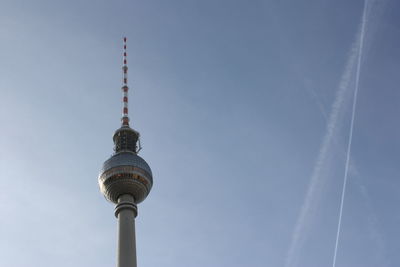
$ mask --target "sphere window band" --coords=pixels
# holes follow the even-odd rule
[[[142,169],[137,167],[131,166],[118,166],[117,168],[113,168],[109,170],[108,170],[101,174],[100,179],[103,181],[110,177],[116,175],[114,174],[133,173],[137,173],[146,177],[151,177],[151,175],[149,173]],[[148,183],[149,183],[146,178],[146,185]]]
[[[147,180],[142,177],[141,176],[130,173],[124,173],[122,174],[116,174],[112,176],[111,176],[107,179],[122,178],[131,178],[139,181],[146,185],[148,188],[149,182]]]

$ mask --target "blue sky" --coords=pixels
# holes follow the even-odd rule
[[[137,225],[138,265],[142,267],[159,266],[252,266],[319,267],[332,265],[355,82],[355,64],[350,59],[357,51],[364,0],[257,1],[215,0],[191,1],[162,0],[139,1],[36,1],[4,0],[0,10],[0,118],[2,134],[0,141],[0,212],[0,266],[14,267],[31,266],[115,266],[116,226],[112,205],[99,194],[97,176],[101,165],[112,153],[112,133],[120,126],[121,106],[121,60],[122,36],[128,36],[128,51],[131,125],[141,133],[143,149],[140,154],[153,168],[154,186],[148,198],[140,204]],[[396,115],[400,113],[399,68],[400,48],[400,2],[393,0],[367,0],[368,8],[349,172],[337,262],[337,266],[370,267],[399,266],[400,216],[396,205],[400,200],[400,129]],[[335,109],[337,118],[322,157],[321,152]],[[308,194],[311,201],[299,226],[299,216]],[[341,87],[343,92],[340,107],[333,107]],[[315,190],[309,194],[314,172],[316,179]],[[297,229],[298,242],[293,241]]]

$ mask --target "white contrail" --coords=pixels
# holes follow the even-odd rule
[[[343,211],[344,201],[346,191],[348,176],[349,165],[354,125],[355,116],[359,86],[360,77],[361,63],[364,41],[366,24],[368,0],[365,0],[363,13],[361,25],[361,30],[359,38],[359,43],[357,59],[357,64],[355,82],[355,86],[353,98],[353,101],[351,118],[349,134],[349,139],[347,149],[347,153],[346,158],[344,175],[342,192],[340,204],[339,216],[337,230],[335,245],[333,260],[333,267],[337,266],[336,265],[337,254],[340,235]]]
[[[285,262],[285,266],[288,267],[295,266],[295,258],[297,256],[299,248],[304,241],[306,228],[309,224],[310,217],[311,213],[318,201],[317,193],[322,190],[316,190],[322,185],[326,179],[326,177],[320,175],[324,163],[338,124],[339,114],[341,110],[348,90],[352,72],[356,62],[356,52],[354,44],[352,49],[338,88],[335,99],[330,112],[326,128],[326,132],[322,142],[316,162],[313,169],[309,186],[295,226],[287,256]]]
[[[310,182],[305,199],[301,208],[292,237],[291,241],[285,262],[285,266],[288,267],[294,266],[299,253],[299,249],[304,241],[305,237],[305,231],[309,225],[310,216],[318,202],[319,196],[321,190],[318,190],[327,178],[326,176],[321,176],[321,171],[334,136],[334,134],[338,126],[338,120],[346,95],[349,90],[349,84],[351,80],[353,71],[356,65],[360,65],[360,45],[365,33],[366,10],[366,6],[365,4],[363,15],[361,31],[358,40],[354,42],[343,74],[329,116],[325,135],[323,139],[315,165],[312,174]],[[357,83],[356,87],[358,88],[359,72],[359,68],[357,67],[356,79]],[[346,160],[346,166],[348,166],[348,160]]]

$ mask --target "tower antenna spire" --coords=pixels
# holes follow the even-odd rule
[[[127,64],[127,38],[123,36],[123,66],[122,64],[123,75],[122,88],[123,96],[122,101],[123,99],[122,116],[122,126],[129,126],[128,105],[128,89],[129,91],[127,76],[128,67]]]

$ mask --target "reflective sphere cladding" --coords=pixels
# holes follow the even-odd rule
[[[139,203],[145,199],[149,193],[153,184],[152,172],[146,161],[136,154],[131,152],[120,152],[113,155],[111,158],[104,162],[103,167],[99,175],[98,181],[101,191],[107,200],[116,203],[118,202],[118,197],[125,194],[129,194],[133,196],[136,203]]]

